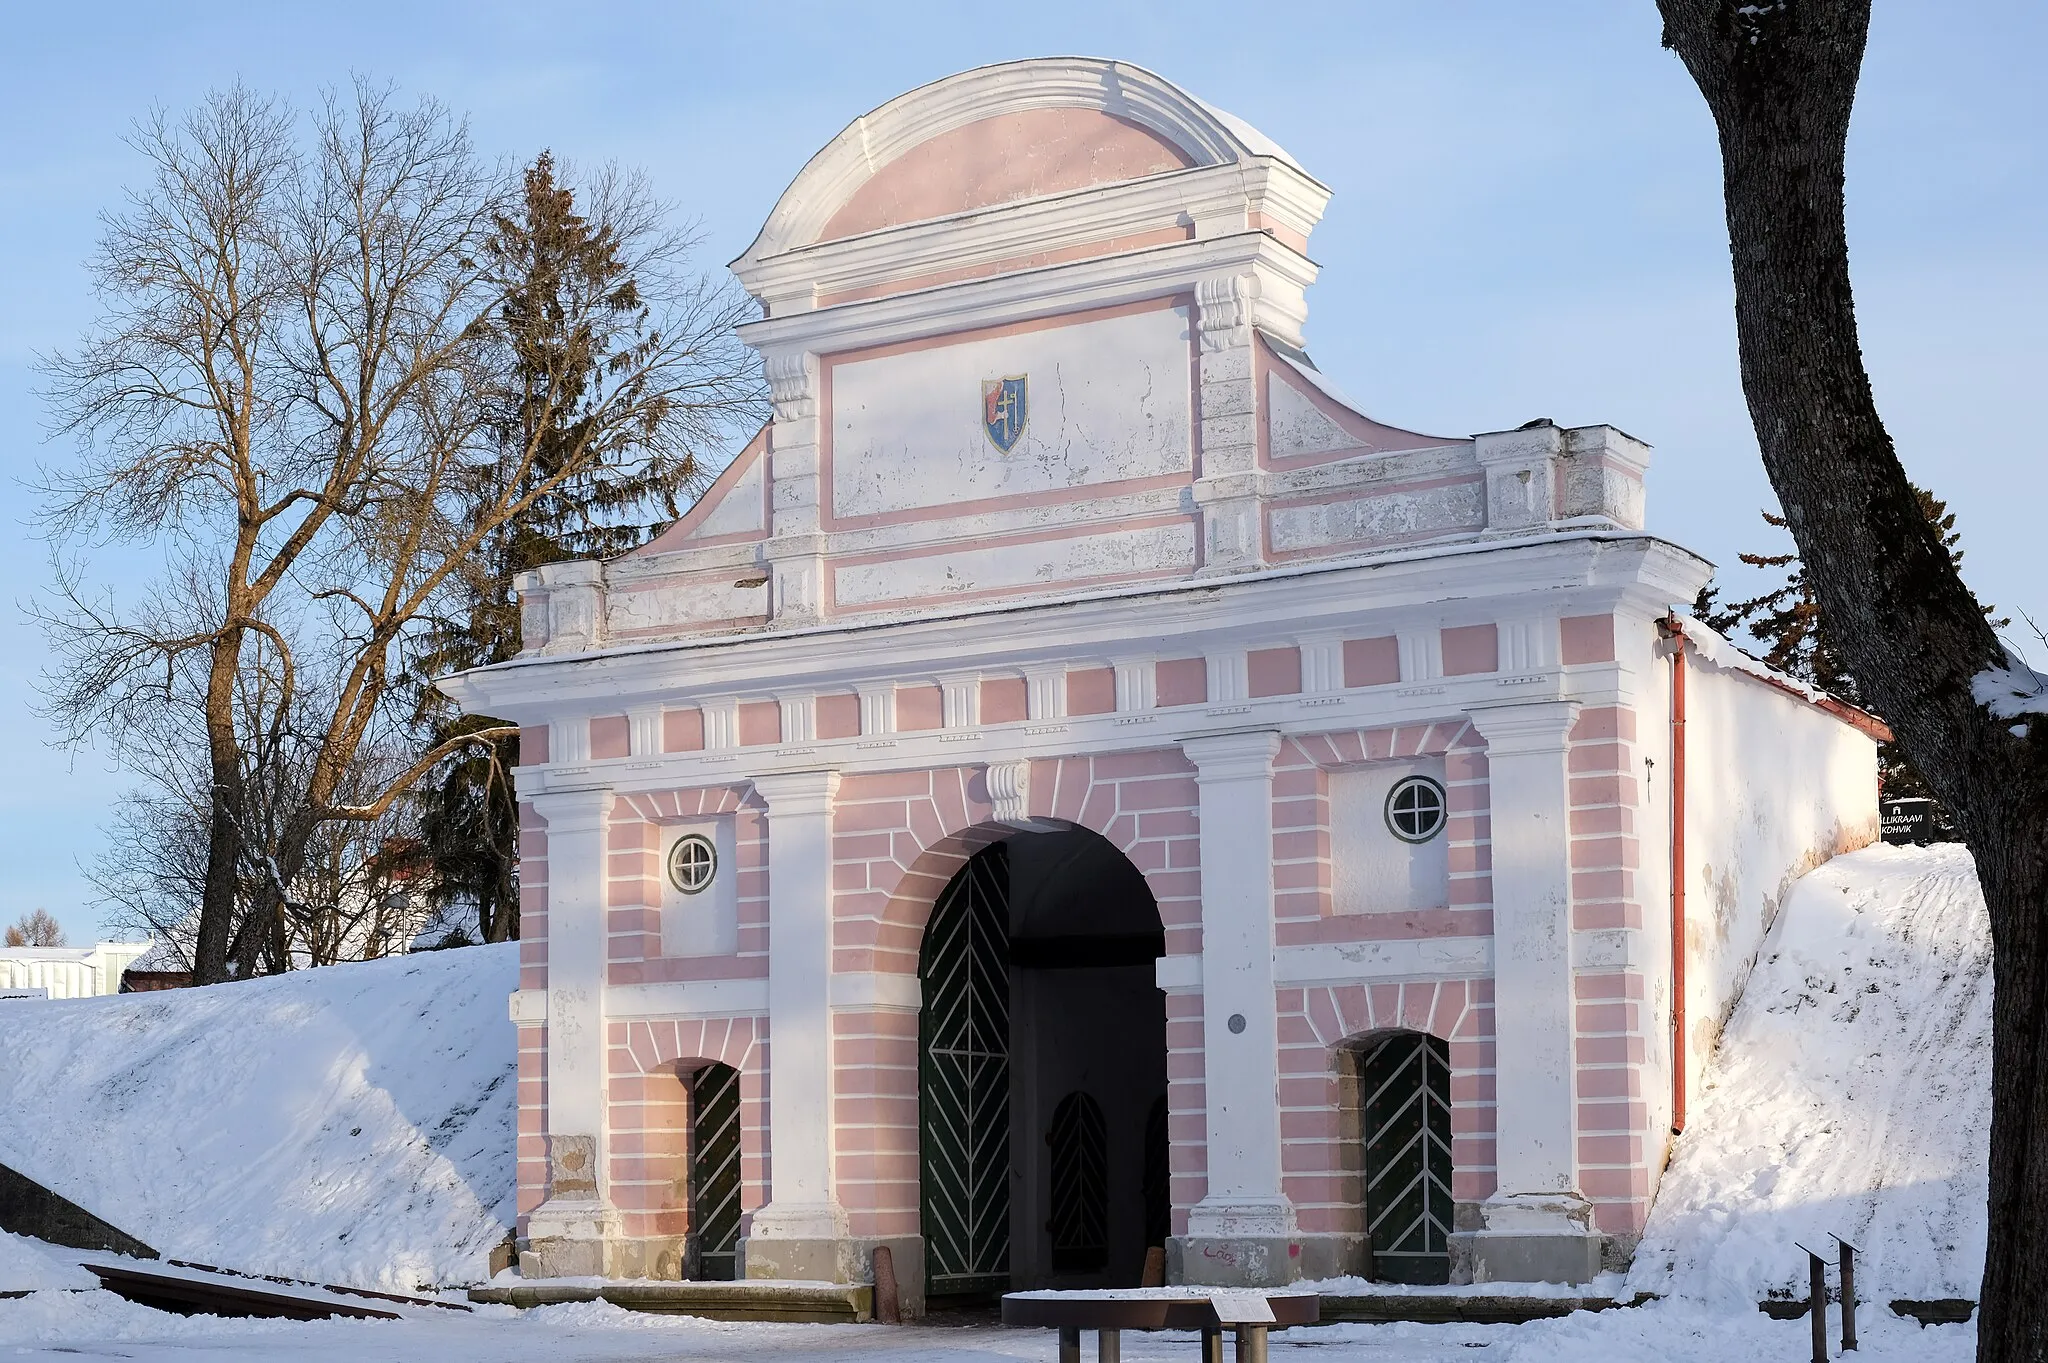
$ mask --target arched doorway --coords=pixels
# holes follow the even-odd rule
[[[920,1176],[928,1297],[941,1300],[1026,1288],[1137,1285],[1148,1247],[1164,1240],[1162,1177],[1166,1164],[1164,1003],[1154,973],[1165,939],[1156,904],[1141,874],[1110,842],[1085,829],[1017,833],[973,855],[937,898],[920,955]]]
[[[1448,1283],[1450,1270],[1449,1237],[1453,1229],[1452,1160],[1448,1044],[1440,1037],[1399,1030],[1368,1038],[1354,1050],[1360,1130],[1364,1147],[1362,1168],[1363,1202],[1374,1280],[1419,1285]]]

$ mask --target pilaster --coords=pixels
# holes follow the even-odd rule
[[[1254,310],[1262,280],[1256,271],[1205,278],[1197,283],[1199,352],[1199,461],[1193,496],[1203,518],[1203,573],[1237,573],[1264,566],[1258,479],[1258,390],[1256,378]]]
[[[1568,700],[1470,708],[1467,714],[1487,743],[1495,953],[1497,1191],[1480,1208],[1481,1228],[1457,1235],[1476,1281],[1586,1281],[1599,1272],[1603,1236],[1591,1228],[1591,1207],[1578,1186],[1572,975],[1568,738],[1580,705]]]
[[[1062,720],[1067,717],[1067,699],[1066,670],[1064,665],[1052,666],[1032,666],[1025,669],[1027,685],[1027,716],[1033,722]]]
[[[1245,1286],[1276,1286],[1297,1277],[1299,1263],[1294,1208],[1282,1190],[1277,1020],[1275,1006],[1272,840],[1273,763],[1281,738],[1271,730],[1184,739],[1182,749],[1197,769],[1202,880],[1202,978],[1208,1193],[1191,1211],[1187,1234],[1177,1248],[1182,1276],[1187,1282]]]
[[[822,474],[819,413],[820,363],[817,355],[801,350],[775,350],[763,353],[773,413],[770,437],[770,536],[762,549],[769,568],[772,618],[782,627],[819,623],[827,617],[822,509],[827,492]]]
[[[831,945],[831,814],[839,777],[833,770],[757,776],[753,787],[767,807],[769,906],[769,1088],[770,1202],[755,1213],[742,1252],[746,1276],[848,1281],[855,1270],[846,1214],[832,1188]]]
[[[540,652],[550,655],[585,652],[601,647],[605,640],[604,565],[593,561],[569,561],[542,566],[533,576],[545,591],[547,621]]]
[[[1489,533],[1523,533],[1546,529],[1557,514],[1557,461],[1564,451],[1564,432],[1552,423],[1543,420],[1511,431],[1476,434],[1473,449],[1486,478],[1486,528]]]
[[[604,1007],[607,937],[605,920],[606,832],[615,797],[608,789],[536,794],[531,801],[548,830],[548,953],[547,1020],[548,1088],[544,1135],[548,1165],[548,1197],[529,1217],[528,1242],[521,1256],[521,1272],[532,1277],[578,1276],[607,1273],[607,1245],[618,1238],[621,1219],[608,1198],[604,1165],[606,1104]]]

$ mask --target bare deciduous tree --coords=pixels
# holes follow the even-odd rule
[[[686,241],[664,227],[664,212],[629,177],[599,176],[590,211],[641,281],[631,307],[609,294],[563,294],[549,328],[563,339],[534,370],[514,341],[522,322],[495,252],[512,198],[504,177],[482,167],[460,122],[430,100],[402,109],[389,93],[360,83],[316,112],[306,148],[282,105],[238,88],[214,95],[183,121],[155,116],[135,138],[156,175],[107,226],[93,267],[105,313],[79,349],[46,360],[56,428],[82,438],[79,463],[45,476],[59,566],[57,600],[40,611],[60,661],[47,680],[48,706],[71,741],[105,738],[130,759],[151,715],[178,708],[179,674],[198,674],[196,720],[204,739],[205,869],[192,949],[197,982],[248,973],[289,956],[295,891],[332,824],[386,821],[407,791],[451,753],[504,731],[464,731],[392,763],[393,688],[421,631],[488,538],[542,500],[582,484],[683,467],[759,403],[757,370],[731,333],[742,299],[683,270]],[[166,565],[157,587],[126,611],[84,581],[75,551],[110,539],[155,548]],[[509,413],[537,403],[551,438],[571,413],[570,439],[505,444]]]
[[[2048,882],[2048,722],[2014,722],[1980,702],[1980,678],[2005,675],[2010,660],[1911,486],[1876,407],[1861,353],[1848,264],[1844,197],[1846,140],[1867,37],[1870,0],[1659,0],[1666,45],[1676,51],[1705,98],[1719,133],[1734,279],[1742,381],[1765,463],[1833,643],[1856,682],[1954,820],[1973,856],[1989,910],[1995,975],[1989,1242],[1980,1313],[1979,1358],[1988,1361],[2048,1359],[2048,1302],[2027,1286],[2048,1270]]]
[[[11,948],[52,948],[66,946],[66,936],[62,927],[45,909],[39,908],[22,916],[5,930],[4,939],[5,946]]]

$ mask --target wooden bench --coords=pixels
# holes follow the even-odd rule
[[[1014,1293],[1003,1297],[1002,1317],[1005,1327],[1057,1329],[1059,1363],[1080,1363],[1080,1332],[1097,1331],[1099,1363],[1118,1363],[1122,1330],[1187,1330],[1201,1333],[1201,1363],[1223,1363],[1222,1335],[1225,1328],[1234,1331],[1236,1363],[1267,1363],[1269,1328],[1317,1323],[1320,1298],[1314,1293],[1196,1288],[1060,1292]]]

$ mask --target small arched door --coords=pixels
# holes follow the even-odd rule
[[[1108,1132],[1101,1105],[1086,1092],[1072,1092],[1057,1103],[1046,1139],[1049,1148],[1050,1260],[1054,1273],[1094,1274],[1103,1271],[1108,1262]]]
[[[691,1151],[689,1181],[690,1233],[695,1262],[690,1275],[704,1280],[733,1280],[736,1276],[736,1254],[741,1216],[740,1072],[725,1064],[711,1063],[694,1072],[689,1082],[691,1102]]]
[[[1441,1038],[1405,1031],[1368,1042],[1357,1054],[1363,1153],[1364,1206],[1375,1280],[1407,1284],[1441,1284],[1450,1281],[1449,1236],[1453,1228],[1451,1121],[1450,1117],[1448,1047]]]

